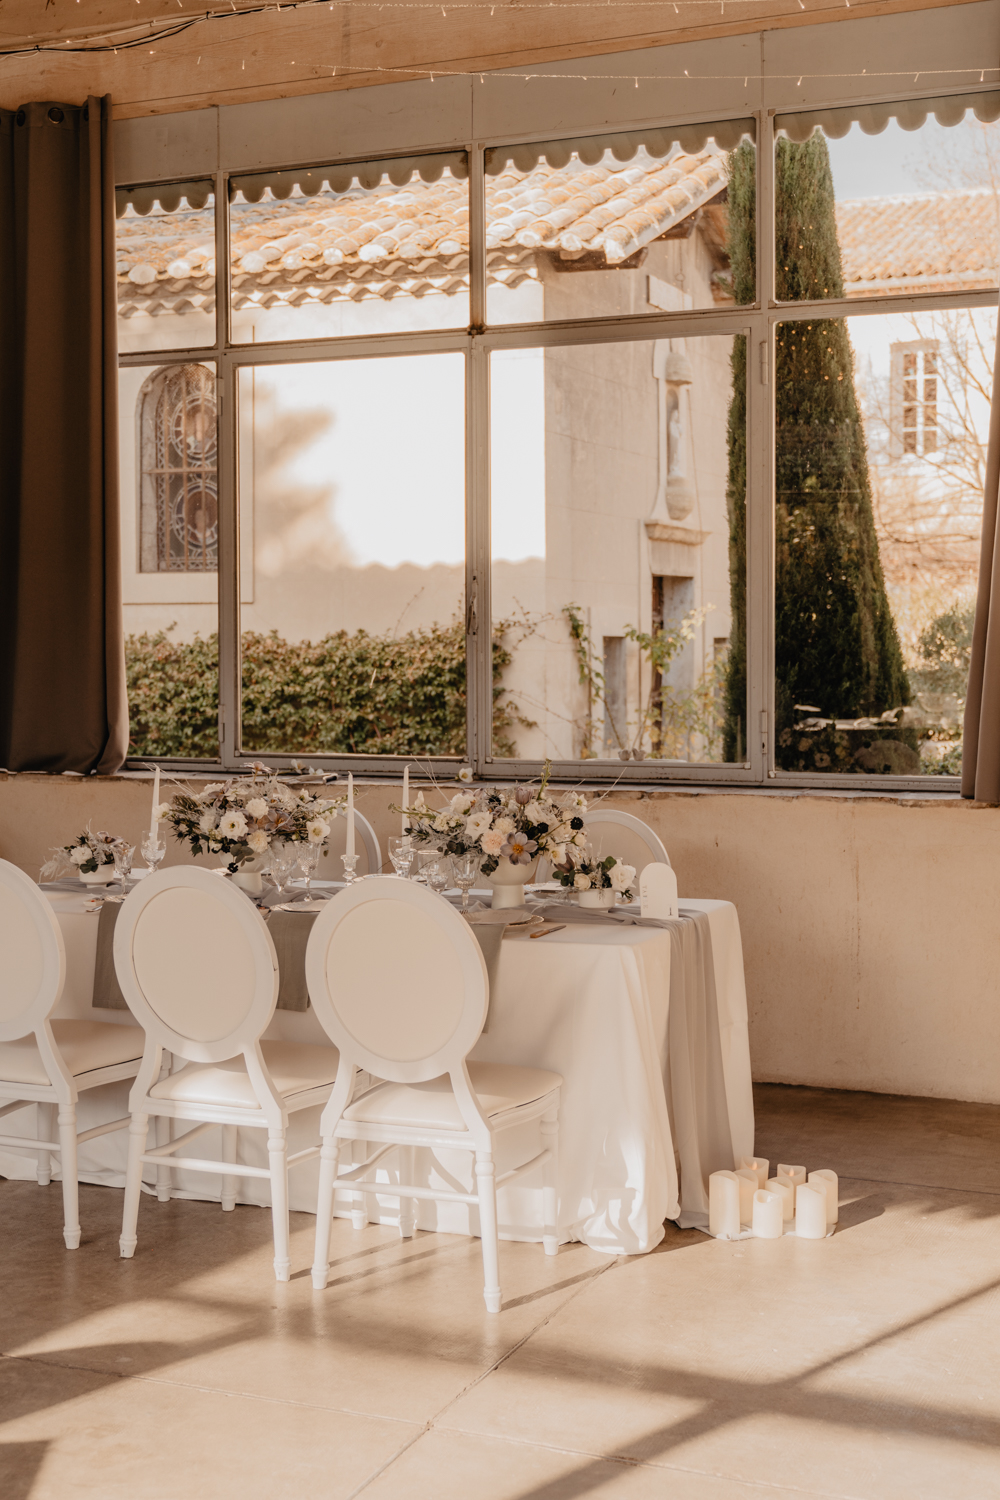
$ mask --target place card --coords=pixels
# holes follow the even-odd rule
[[[670,866],[662,863],[650,863],[642,872],[639,882],[641,915],[644,919],[669,920],[679,918],[678,888],[676,874]]]

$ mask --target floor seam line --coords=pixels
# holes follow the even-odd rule
[[[980,1196],[986,1196],[1000,1198],[1000,1188],[993,1190],[987,1190],[971,1188],[959,1188],[891,1179],[869,1178],[845,1174],[840,1178],[841,1182],[875,1183],[880,1185],[895,1186],[905,1186],[909,1188],[920,1189],[931,1192],[945,1192],[957,1194],[971,1193]]]
[[[420,1432],[416,1434],[391,1457],[350,1493],[346,1500],[353,1500],[391,1468],[400,1457],[433,1429],[442,1415],[480,1383],[494,1373],[536,1334],[544,1329],[555,1315],[567,1306],[588,1287],[609,1270],[620,1263],[623,1258],[616,1256],[600,1267],[574,1290],[558,1308],[554,1308],[519,1340],[500,1356],[485,1370],[469,1382],[451,1398],[429,1419]]]

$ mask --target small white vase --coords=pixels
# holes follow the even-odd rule
[[[615,902],[615,891],[610,888],[593,888],[577,892],[577,900],[580,907],[608,912],[613,909]]]
[[[259,896],[263,894],[263,885],[261,872],[243,869],[231,876],[232,882],[250,896]]]
[[[88,872],[79,871],[79,880],[86,885],[99,886],[108,885],[116,880],[116,872],[113,864],[101,864],[94,871]]]
[[[525,905],[524,886],[534,880],[538,862],[538,855],[528,865],[520,864],[512,864],[509,858],[502,858],[494,874],[487,877],[492,887],[491,906],[495,909],[517,907]]]

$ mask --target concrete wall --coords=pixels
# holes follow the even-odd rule
[[[750,1010],[751,1049],[755,1079],[1000,1103],[1000,932],[995,893],[1000,882],[1000,810],[973,806],[954,799],[924,800],[801,794],[658,792],[608,799],[646,819],[662,836],[677,869],[681,893],[733,900],[740,914]],[[149,780],[21,776],[0,778],[0,854],[35,876],[50,846],[67,841],[89,821],[136,840],[150,806]],[[384,840],[398,826],[387,805],[400,798],[400,788],[383,783],[358,787],[358,803]],[[173,844],[167,862],[187,857]]]

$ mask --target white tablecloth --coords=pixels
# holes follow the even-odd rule
[[[754,1132],[745,989],[738,916],[730,902],[683,900],[682,907],[707,913],[715,975],[715,1006],[709,1007],[707,994],[688,996],[685,1013],[670,1011],[671,933],[658,928],[576,925],[537,940],[513,936],[503,943],[488,1032],[478,1042],[472,1058],[551,1068],[563,1075],[559,1173],[560,1235],[611,1253],[644,1253],[659,1244],[668,1217],[686,1225],[707,1225],[707,1174],[753,1152]],[[92,1005],[98,920],[74,894],[51,893],[67,952],[67,985],[56,1014],[129,1025],[130,1015]],[[499,1192],[500,1233],[504,1238],[540,1240],[542,1184],[531,1175]],[[87,1142],[79,1154],[82,1180],[123,1186],[127,1131]],[[81,1096],[79,1128],[127,1113],[127,1085],[117,1084]],[[326,1042],[313,1013],[276,1012],[266,1037],[309,1042]],[[468,1207],[420,1202],[418,1225],[467,1233],[477,1225]],[[471,1160],[457,1151],[433,1161],[423,1153],[423,1171],[431,1179],[472,1189]],[[502,1135],[498,1174],[538,1150],[535,1125]],[[289,1195],[292,1208],[315,1212],[316,1163],[293,1168]],[[177,1173],[174,1177],[183,1196],[218,1198],[221,1184],[208,1174]],[[316,1140],[318,1110],[293,1115],[288,1140],[293,1151]],[[34,1158],[0,1149],[0,1176],[33,1177]],[[247,1129],[240,1134],[241,1158],[266,1166],[263,1133]],[[394,1222],[398,1206],[389,1193],[396,1171],[388,1169],[386,1199],[369,1199],[371,1217]],[[268,1203],[267,1181],[242,1178],[243,1202]],[[33,1133],[32,1110],[5,1121],[6,1131]],[[220,1143],[209,1132],[200,1144],[206,1156],[218,1155]]]

